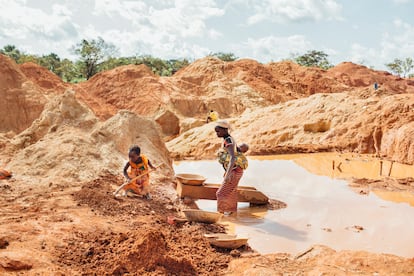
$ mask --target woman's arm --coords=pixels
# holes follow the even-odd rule
[[[151,169],[155,170],[156,169],[152,164],[150,160],[148,158],[148,164]]]
[[[226,148],[229,154],[230,158],[224,178],[227,180],[230,172],[233,168],[234,167],[236,158],[234,150],[234,144],[233,140],[232,143],[227,144]]]
[[[123,172],[123,174],[125,177],[126,178],[129,180],[130,180],[130,178],[127,171],[130,165],[129,162],[127,162],[124,167]]]

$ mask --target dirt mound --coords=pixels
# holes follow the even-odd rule
[[[77,97],[87,103],[101,119],[105,119],[114,114],[121,109],[127,109],[138,114],[154,116],[167,110],[175,113],[177,117],[192,117],[204,120],[208,110],[214,109],[226,117],[241,113],[247,108],[269,105],[269,102],[258,94],[243,81],[230,78],[224,74],[225,62],[215,58],[205,58],[196,61],[189,66],[179,71],[173,77],[159,77],[155,75],[144,65],[137,66],[133,65],[124,66],[98,74],[86,82],[76,85]],[[231,92],[238,102],[232,103]]]
[[[311,67],[304,67],[290,61],[274,62],[264,65],[253,60],[245,59],[230,62],[226,62],[213,57],[208,57],[197,60],[170,77],[159,77],[155,75],[144,65],[134,65],[122,66],[96,75],[89,80],[76,86],[77,97],[88,104],[99,118],[106,119],[122,109],[126,109],[138,114],[153,117],[168,113],[170,118],[174,118],[174,127],[171,128],[165,120],[157,120],[165,136],[170,137],[176,136],[188,128],[186,120],[190,118],[198,121],[192,125],[199,125],[204,122],[208,111],[212,109],[218,112],[221,118],[233,118],[239,116],[247,110],[253,110],[297,99],[305,98],[318,93],[349,93],[367,98],[377,93],[388,95],[413,92],[414,82],[396,77],[385,72],[372,70],[362,66],[347,62],[327,70]],[[378,91],[374,91],[372,87],[375,82],[379,83],[380,87]]]
[[[226,71],[228,70],[231,77],[236,77],[246,82],[252,89],[256,91],[264,98],[274,104],[300,98],[306,97],[316,93],[331,93],[344,91],[347,87],[336,80],[326,76],[325,71],[318,68],[312,68],[303,67],[291,61],[273,62],[266,65],[263,65],[253,60],[242,59],[228,64]]]
[[[32,62],[28,62],[20,65],[20,69],[26,77],[34,83],[41,87],[46,93],[50,93],[61,94],[67,89],[71,88],[71,85],[64,83],[61,78],[57,76],[52,72],[41,66]]]
[[[273,104],[286,101],[294,98],[289,91],[282,91],[287,88],[284,87],[283,80],[280,80],[279,75],[275,75],[270,71],[268,67],[253,60],[247,59],[243,59],[233,62],[229,63],[226,67],[226,72],[229,78],[236,78],[243,81],[251,87],[255,91],[260,94],[263,98],[267,100]]]
[[[117,275],[222,275],[226,268],[231,258],[228,253],[214,252],[206,240],[202,238],[202,234],[198,227],[190,225],[177,231],[162,230],[166,225],[140,227],[135,228],[129,232],[106,232],[72,233],[74,237],[64,240],[72,246],[64,247],[57,261],[62,265],[69,266],[73,272],[102,275],[106,274]],[[79,264],[83,264],[81,270]]]
[[[381,147],[381,154],[388,157],[390,159],[396,161],[410,164],[414,164],[414,145],[412,139],[410,139],[414,133],[414,122],[410,122],[405,125],[393,128],[386,132],[382,132]]]
[[[47,183],[51,181],[84,181],[92,179],[103,170],[121,172],[126,160],[128,148],[134,144],[138,144],[154,165],[165,163],[163,177],[172,177],[171,161],[156,124],[154,122],[127,111],[120,112],[105,122],[98,121],[92,111],[85,105],[76,100],[73,92],[68,91],[64,94],[56,97],[48,103],[40,117],[27,129],[10,141],[14,145],[12,161],[7,165],[11,170],[17,172],[16,177],[24,178],[31,182],[38,182]]]
[[[168,83],[173,89],[174,93],[172,94],[171,101],[175,110],[186,117],[201,118],[204,122],[207,112],[212,109],[218,112],[222,118],[237,116],[249,108],[263,107],[271,103],[251,87],[243,80],[238,76],[234,76],[228,68],[230,63],[211,57],[207,57],[195,61],[191,64],[178,72],[173,76],[169,78],[162,78],[163,82]]]
[[[101,215],[118,217],[124,221],[129,221],[130,229],[126,232],[110,230],[88,232],[84,231],[75,231],[65,238],[66,246],[57,248],[58,263],[73,271],[81,272],[85,274],[101,274],[121,275],[127,273],[131,275],[158,275],[162,274],[181,275],[221,275],[231,258],[228,250],[215,251],[208,243],[203,234],[208,231],[218,232],[225,230],[220,226],[186,223],[178,227],[169,225],[166,220],[167,216],[178,212],[177,206],[163,194],[163,189],[157,189],[154,193],[153,199],[149,201],[141,198],[113,198],[110,183],[119,185],[121,181],[113,175],[108,174],[83,185],[81,189],[73,195],[76,201],[80,204],[88,206]]]
[[[94,111],[97,116],[102,119],[107,119],[118,112],[119,110],[126,109],[140,115],[152,115],[157,111],[168,104],[169,100],[169,91],[159,81],[159,77],[152,73],[152,72],[146,65],[128,65],[118,67],[114,69],[97,74],[87,81],[79,84],[74,88],[77,93],[77,97],[88,104]]]
[[[374,94],[363,98],[347,93],[323,94],[316,94],[309,97],[291,101],[286,104],[281,104],[243,113],[240,117],[229,120],[234,129],[232,133],[238,143],[247,142],[250,146],[249,154],[254,155],[303,152],[332,151],[348,151],[362,153],[374,153],[404,163],[413,163],[412,158],[408,156],[413,150],[413,145],[409,140],[411,132],[411,123],[414,118],[414,94],[400,94],[383,97],[378,96],[370,90],[366,92]],[[214,130],[214,122],[187,131],[166,144],[175,158],[214,158],[221,142],[216,136]]]
[[[47,100],[44,95],[42,90],[36,85],[29,81],[19,68],[19,67],[12,59],[0,54],[0,98],[2,99],[0,102],[0,132],[7,132],[18,133],[29,127],[34,120],[40,115]]]
[[[292,94],[297,99],[309,96],[316,93],[332,93],[349,91],[350,87],[342,83],[338,80],[327,75],[325,70],[314,67],[304,67],[289,61],[273,63],[268,64],[270,69],[275,76],[279,76],[280,82],[284,85],[285,89],[288,88],[288,94]]]
[[[414,80],[405,79],[395,76],[385,71],[377,71],[366,67],[362,65],[358,65],[350,62],[343,62],[332,68],[327,71],[327,76],[338,80],[339,81],[352,88],[373,87],[374,83],[378,83],[380,89],[389,93],[414,93]]]
[[[414,265],[413,260],[386,254],[375,254],[359,251],[338,251],[319,245],[315,245],[304,252],[295,256],[283,253],[277,254],[270,254],[265,257],[260,256],[249,258],[243,258],[235,260],[230,264],[229,269],[226,275],[280,275],[282,274],[295,275],[299,272],[302,275],[371,275],[375,274],[382,275],[411,275],[414,271]]]
[[[183,89],[187,90],[188,94],[201,96],[206,92],[205,88],[212,82],[221,80],[226,77],[224,72],[226,63],[217,58],[211,57],[207,57],[195,61],[188,66],[178,71],[173,77],[173,78],[177,80],[177,86]]]
[[[392,75],[386,72],[380,71],[376,71],[368,68],[362,65],[355,64],[351,62],[342,62],[336,66],[331,68],[327,71],[327,75],[332,77],[351,87],[355,88],[371,86],[376,82],[380,84],[384,83],[386,78],[392,77]]]
[[[27,81],[25,76],[21,71],[16,63],[10,58],[4,55],[0,54],[0,68],[1,72],[0,77],[0,85],[1,83],[0,89],[4,90],[16,88],[21,88],[24,82]]]
[[[121,174],[113,174],[108,172],[93,180],[82,185],[81,189],[73,194],[75,200],[81,204],[85,204],[100,214],[107,216],[114,216],[135,215],[153,217],[154,213],[161,217],[165,217],[172,212],[177,212],[171,197],[167,192],[168,186],[164,187],[154,186],[152,193],[153,201],[143,200],[130,200],[122,197],[116,198],[113,196],[114,186],[119,186],[125,182],[125,180]],[[139,199],[143,199],[141,196]],[[165,207],[168,205],[168,209]]]

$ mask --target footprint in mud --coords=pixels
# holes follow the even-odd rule
[[[9,245],[9,243],[4,237],[0,237],[0,249],[4,249],[8,247],[7,246]]]
[[[364,230],[364,228],[363,227],[358,225],[353,225],[355,226],[347,227],[344,229],[348,230],[358,233]]]

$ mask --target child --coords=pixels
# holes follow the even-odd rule
[[[244,155],[249,149],[249,148],[248,144],[244,143],[243,143],[236,147],[236,165],[238,165],[244,169],[247,169],[248,163],[248,162]],[[229,161],[229,156],[226,152],[222,150],[218,152],[219,161],[223,166],[224,170],[227,171],[227,167],[230,160]]]
[[[129,181],[138,176],[143,175],[139,177],[125,186],[123,190],[127,192],[131,192],[135,194],[142,195],[147,199],[152,199],[149,192],[150,186],[149,168],[155,170],[155,168],[145,155],[141,154],[141,150],[139,146],[135,145],[129,149],[129,161],[125,165],[123,171],[124,175]]]
[[[246,153],[249,149],[249,148],[248,144],[244,143],[240,144],[237,148],[237,151],[242,153]]]

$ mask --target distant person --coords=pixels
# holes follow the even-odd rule
[[[216,194],[217,200],[217,211],[226,215],[229,215],[233,213],[237,212],[237,208],[238,196],[237,188],[240,180],[243,175],[243,168],[237,164],[236,160],[237,148],[236,143],[232,136],[229,133],[230,129],[230,125],[227,121],[221,120],[216,122],[215,130],[217,137],[223,138],[223,153],[220,157],[224,158],[225,163],[219,162],[223,164],[225,168],[225,172],[223,181],[221,187],[217,190]],[[243,145],[243,150],[247,149]],[[228,156],[228,162],[227,159],[227,154]]]
[[[208,114],[206,122],[208,123],[210,122],[214,122],[218,120],[219,118],[218,112],[214,111],[215,110],[210,110],[210,112]]]
[[[127,192],[131,192],[137,195],[143,195],[147,199],[151,199],[150,190],[150,183],[149,168],[155,170],[155,168],[150,161],[145,155],[141,154],[141,150],[139,146],[135,145],[129,149],[129,161],[125,165],[123,171],[124,176],[129,181],[135,178],[137,178],[131,182],[122,189]],[[141,177],[137,177],[141,175]]]
[[[374,90],[378,90],[379,86],[377,82],[375,82],[374,85]]]

